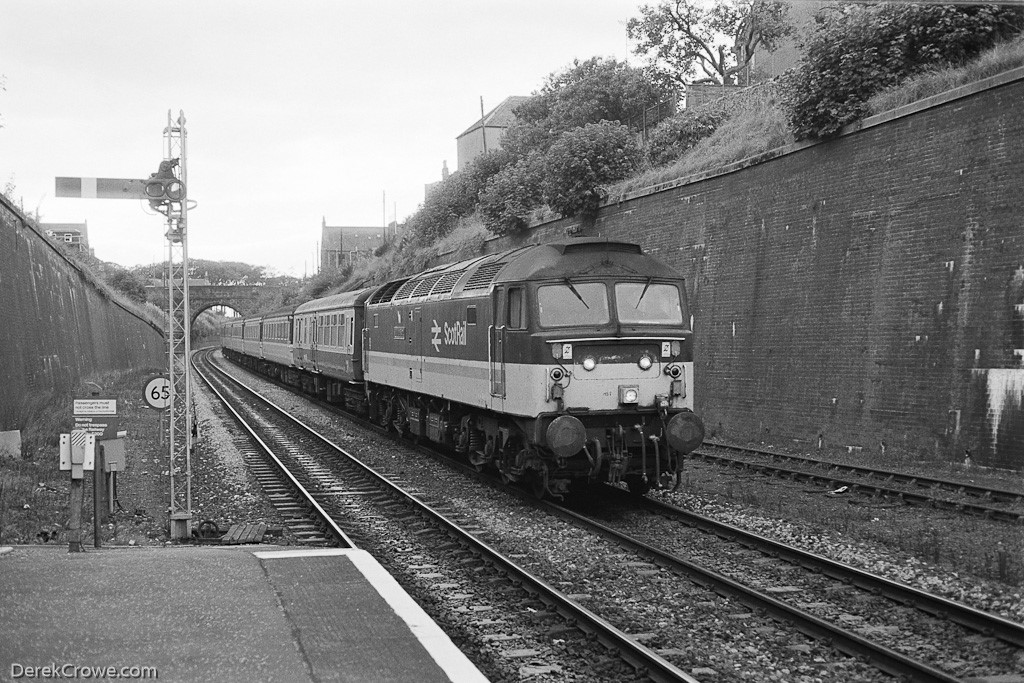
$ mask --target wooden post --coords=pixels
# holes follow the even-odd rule
[[[70,488],[70,510],[69,533],[69,553],[84,552],[81,539],[82,537],[82,507],[84,495],[82,478],[72,478]]]
[[[97,449],[92,477],[93,485],[93,518],[94,548],[102,548],[101,535],[101,531],[103,512],[103,507],[102,503],[103,495],[103,488],[99,482],[103,476],[103,468],[104,454],[103,447],[101,444]]]

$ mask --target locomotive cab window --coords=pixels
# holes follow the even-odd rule
[[[674,285],[637,282],[617,283],[615,287],[615,299],[619,322],[624,323],[651,324],[683,324],[683,315],[679,289]]]
[[[466,321],[467,325],[477,325],[477,308],[474,304],[473,306],[467,306],[466,313]]]
[[[609,310],[607,292],[604,283],[573,282],[567,278],[562,284],[540,286],[537,291],[537,304],[540,326],[545,327],[560,327],[605,324],[609,322]]]

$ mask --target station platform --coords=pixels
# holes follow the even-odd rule
[[[66,546],[17,546],[0,550],[0,681],[63,678],[125,678],[166,681],[415,681],[434,682],[487,680],[401,587],[366,551],[345,549],[294,549],[282,546],[88,548],[84,553],[68,553]]]

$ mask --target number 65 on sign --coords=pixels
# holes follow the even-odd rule
[[[168,408],[170,404],[171,389],[169,378],[160,376],[150,379],[145,386],[144,397],[147,404],[151,408],[160,410]]]

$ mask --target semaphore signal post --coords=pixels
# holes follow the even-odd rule
[[[148,201],[151,207],[166,217],[168,305],[166,336],[168,346],[169,412],[170,533],[172,540],[187,539],[191,534],[191,457],[195,426],[189,358],[191,352],[187,232],[187,211],[196,205],[187,199],[187,136],[183,111],[175,121],[168,110],[167,125],[164,130],[164,159],[160,162],[159,170],[147,179],[118,179],[63,177],[56,178],[56,197],[143,199]]]
[[[190,336],[189,271],[187,239],[187,138],[184,113],[180,112],[176,122],[168,111],[168,124],[164,131],[165,141],[165,159],[158,174],[167,172],[172,176],[165,185],[164,197],[149,202],[167,217],[168,332],[170,395],[170,464],[170,534],[173,541],[190,537],[191,515],[191,458],[194,420],[190,365],[191,341]],[[175,159],[177,163],[179,185],[175,187],[173,170]]]

